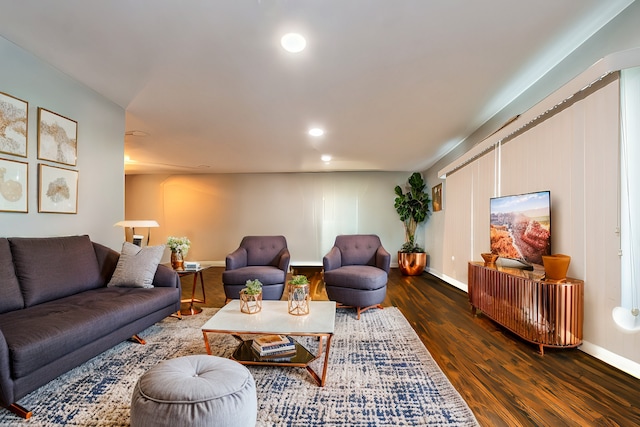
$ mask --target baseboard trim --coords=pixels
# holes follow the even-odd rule
[[[436,270],[428,267],[424,270],[430,274],[463,291],[468,293],[468,285],[444,274],[443,274]]]
[[[606,349],[587,341],[583,341],[582,345],[578,348],[582,351],[636,378],[640,379],[640,364],[625,358]]]

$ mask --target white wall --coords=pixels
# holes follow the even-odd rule
[[[88,234],[93,240],[119,250],[123,239],[122,229],[112,227],[114,223],[122,219],[124,214],[124,110],[71,78],[63,74],[0,36],[0,91],[29,102],[27,158],[0,153],[0,158],[19,161],[28,163],[28,213],[0,212],[0,237],[27,236],[31,237]],[[65,166],[37,159],[37,107],[42,107],[78,122],[78,155],[77,166]],[[38,213],[38,163],[47,164],[77,170],[79,174],[77,214]]]
[[[223,265],[226,255],[237,247],[242,237],[246,235],[283,234],[287,239],[293,263],[300,265],[320,265],[324,254],[329,251],[337,234],[378,234],[385,248],[392,254],[392,263],[397,264],[397,252],[404,240],[404,228],[393,206],[395,197],[394,186],[405,184],[410,174],[405,172],[338,172],[330,173],[222,174],[184,175],[127,175],[126,180],[126,219],[156,219],[160,224],[160,228],[151,230],[151,244],[163,244],[168,236],[187,236],[193,243],[187,259],[212,261]]]

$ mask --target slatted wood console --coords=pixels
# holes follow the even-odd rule
[[[470,262],[468,267],[469,291],[469,298],[474,315],[479,310],[488,317],[528,341],[539,345],[540,353],[544,355],[544,346],[558,348],[575,347],[581,344],[583,331],[584,283],[580,280],[568,278],[562,281],[544,281],[544,270],[529,271],[486,264],[479,262]]]

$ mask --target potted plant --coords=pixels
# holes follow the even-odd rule
[[[303,275],[295,275],[288,281],[288,313],[294,315],[307,315],[310,311],[310,286],[308,278]]]
[[[395,187],[395,192],[396,196],[394,206],[405,228],[405,241],[398,253],[398,264],[403,275],[417,275],[421,274],[426,266],[427,255],[424,249],[415,242],[415,233],[418,225],[426,220],[430,214],[429,206],[430,200],[428,193],[424,191],[426,185],[420,173],[416,172],[408,178],[408,186],[406,194],[399,185]]]
[[[245,287],[240,292],[240,308],[242,313],[252,314],[260,312],[262,307],[262,283],[257,279],[252,280],[247,280],[245,283]]]
[[[191,244],[190,240],[186,237],[177,237],[169,236],[167,240],[167,245],[171,252],[171,264],[173,269],[180,271],[184,270],[184,258],[187,254]]]

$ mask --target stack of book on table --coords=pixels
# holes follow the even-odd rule
[[[264,335],[253,339],[252,348],[260,358],[279,358],[296,355],[296,346],[293,338],[283,335]]]

